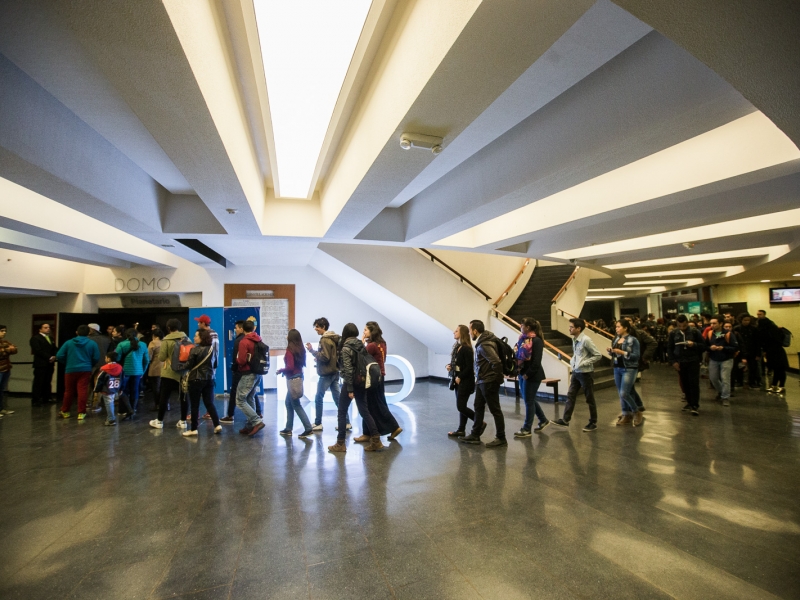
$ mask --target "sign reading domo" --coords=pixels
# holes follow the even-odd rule
[[[148,278],[143,277],[139,278],[131,278],[126,280],[121,278],[115,278],[115,292],[132,292],[153,291],[153,292],[169,290],[171,284],[170,279],[166,277],[156,278]]]

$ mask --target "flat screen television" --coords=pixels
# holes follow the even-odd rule
[[[800,304],[800,287],[785,287],[783,288],[770,288],[770,304]]]

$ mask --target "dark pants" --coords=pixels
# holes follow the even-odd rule
[[[376,428],[380,435],[388,435],[394,433],[399,427],[398,423],[388,407],[385,397],[385,387],[382,375],[379,380],[373,382],[371,386],[366,392],[366,396],[367,408],[375,423]],[[367,431],[366,419],[362,417],[362,432]]]
[[[597,424],[597,411],[593,387],[593,372],[584,373],[578,372],[573,372],[571,378],[567,394],[567,400],[563,417],[563,420],[568,423],[571,419],[575,406],[578,392],[582,387],[590,412],[590,422]]]
[[[32,395],[32,404],[35,406],[40,406],[45,403],[50,401],[52,394],[51,387],[54,368],[52,365],[47,367],[34,367],[33,372]]]
[[[488,405],[490,413],[493,415],[496,428],[496,437],[499,439],[505,439],[505,428],[504,417],[500,405],[499,394],[500,382],[485,382],[477,384],[474,405],[475,414],[472,435],[476,437],[480,437],[486,406]]]
[[[355,388],[353,391],[357,408],[363,419],[366,426],[365,432],[371,437],[378,436],[379,434],[373,418],[370,414],[366,403],[365,392],[365,388]],[[338,441],[344,441],[346,437],[347,416],[352,399],[349,396],[347,385],[342,387],[338,407],[338,426],[339,428],[337,437]]]
[[[526,408],[526,414],[522,429],[528,431],[532,429],[534,414],[537,418],[539,423],[544,423],[548,420],[536,399],[536,395],[541,384],[541,380],[527,379],[529,380],[522,380],[522,389],[524,393],[524,400]]]
[[[700,386],[700,362],[682,362],[678,364],[680,368],[679,375],[682,389],[685,395],[686,401],[689,406],[693,408],[699,408]]]
[[[198,418],[199,406],[201,398],[206,409],[210,416],[215,427],[219,424],[219,417],[214,402],[215,380],[194,380],[189,383],[189,394],[191,402],[191,430],[196,430],[198,426]]]
[[[161,380],[161,376],[148,376],[146,383],[145,394],[145,399],[153,404],[151,405],[158,407],[158,401],[160,392]]]
[[[172,392],[177,392],[179,396],[181,411],[181,420],[185,421],[188,411],[188,402],[180,387],[180,382],[170,378],[162,377],[159,399],[158,421],[163,421],[165,416]]]
[[[475,413],[468,405],[469,398],[472,393],[467,387],[456,384],[455,391],[457,405],[457,409],[459,413],[459,422],[458,431],[466,431],[467,421],[469,419],[475,422]]]
[[[747,362],[748,381],[748,385],[753,388],[761,387],[761,370],[760,357],[753,355],[746,355],[745,358]]]
[[[229,394],[229,399],[226,414],[228,417],[233,418],[235,413],[238,384],[241,378],[241,373],[237,371],[232,371],[232,382]],[[262,417],[262,411],[260,401],[257,394],[254,397],[255,409],[258,416]]]
[[[786,369],[781,363],[773,368],[773,375],[771,385],[779,387],[785,387],[786,379],[787,378]]]
[[[134,414],[137,410],[138,406],[140,383],[141,383],[141,376],[137,375],[124,376],[123,389],[123,393],[128,399],[133,409]]]

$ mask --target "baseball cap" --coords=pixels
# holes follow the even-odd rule
[[[94,330],[98,332],[100,332],[100,328],[99,324],[93,323],[88,324],[88,326],[89,328]]]
[[[200,316],[195,318],[194,320],[200,323],[202,323],[206,325],[210,325],[211,320],[209,316],[207,315],[202,315]]]

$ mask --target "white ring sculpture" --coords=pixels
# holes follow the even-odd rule
[[[398,355],[387,355],[385,362],[386,365],[390,365],[396,367],[401,373],[403,377],[403,385],[400,391],[396,392],[386,393],[386,400],[387,404],[394,404],[400,402],[409,396],[413,389],[415,384],[415,373],[412,365],[408,360]]]

